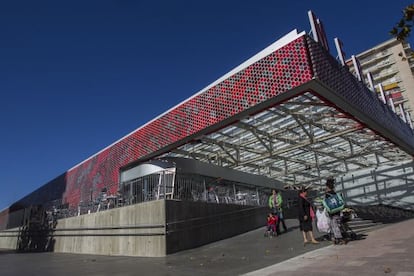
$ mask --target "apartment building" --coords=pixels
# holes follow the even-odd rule
[[[369,84],[367,73],[371,73],[376,92],[382,97],[379,84],[382,85],[383,94],[386,101],[400,117],[412,126],[414,118],[414,77],[413,73],[414,65],[414,60],[413,51],[408,43],[399,41],[393,38],[361,53],[356,56],[362,70],[363,79],[365,83]],[[346,63],[350,68],[351,72],[355,72],[352,59],[348,59]]]

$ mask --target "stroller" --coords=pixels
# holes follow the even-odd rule
[[[277,236],[276,227],[278,219],[278,216],[271,213],[269,213],[267,217],[267,221],[266,230],[264,234],[264,237],[275,237]]]
[[[355,211],[349,208],[346,208],[341,211],[340,218],[339,223],[338,221],[338,226],[344,240],[348,241],[352,240],[356,240],[358,238],[357,235],[348,224],[349,221],[356,217]],[[319,227],[319,221],[320,219],[318,217],[318,221],[317,225],[320,232],[327,232],[326,233],[323,237],[323,239],[329,241],[333,241],[334,239],[334,235],[331,228],[327,227],[326,223],[321,225],[321,226],[325,226],[322,231],[321,230],[322,227]],[[319,214],[317,212],[317,218]],[[321,220],[322,222],[322,217]]]
[[[343,237],[348,240],[355,240],[357,239],[357,235],[352,229],[349,225],[348,222],[355,218],[356,216],[356,214],[354,210],[349,208],[346,208],[341,211],[341,222],[339,225],[340,230]]]

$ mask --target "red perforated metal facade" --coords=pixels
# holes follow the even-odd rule
[[[185,143],[187,138],[207,130],[215,130],[219,127],[219,123],[230,119],[241,112],[248,112],[250,108],[267,101],[291,89],[312,80],[312,71],[305,36],[302,36],[231,76],[223,81],[190,99],[169,112],[154,120],[124,138],[115,144],[77,166],[67,172],[66,191],[62,201],[73,207],[77,206],[80,201],[93,197],[104,187],[109,187],[111,193],[115,193],[118,187],[118,181],[120,168],[136,160],[144,158],[156,152],[161,152],[173,144]]]

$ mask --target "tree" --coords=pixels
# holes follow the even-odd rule
[[[390,32],[390,34],[397,38],[398,40],[403,41],[409,37],[411,32],[412,27],[412,23],[414,23],[414,4],[410,4],[403,9],[403,16],[399,22],[393,28]]]

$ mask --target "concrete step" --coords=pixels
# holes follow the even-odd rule
[[[374,222],[371,220],[363,220],[359,221],[350,221],[346,223],[350,226],[357,227],[363,225],[368,225],[372,224],[373,225],[378,224],[378,222]]]
[[[352,220],[347,222],[348,225],[354,232],[362,234],[363,233],[368,232],[377,228],[383,225],[383,224],[379,222],[375,222],[371,220],[367,219],[362,219],[364,218],[357,217]]]
[[[348,224],[358,225],[359,224],[374,223],[375,223],[375,222],[369,219],[367,219],[355,218],[355,219],[348,221]]]
[[[355,233],[360,234],[364,234],[371,231],[382,228],[383,226],[384,228],[384,224],[380,223],[380,224],[373,225],[368,227],[362,228],[357,229],[351,228]]]
[[[366,206],[352,206],[352,209],[356,212],[358,216],[362,218],[371,219],[375,221],[380,221],[384,223],[390,223],[402,221],[407,219],[414,218],[414,212],[411,210],[403,209],[395,206],[385,205],[368,205]]]
[[[353,222],[350,221],[346,223],[351,227],[363,227],[369,225],[374,225],[379,224],[379,222],[367,221],[363,221]]]

